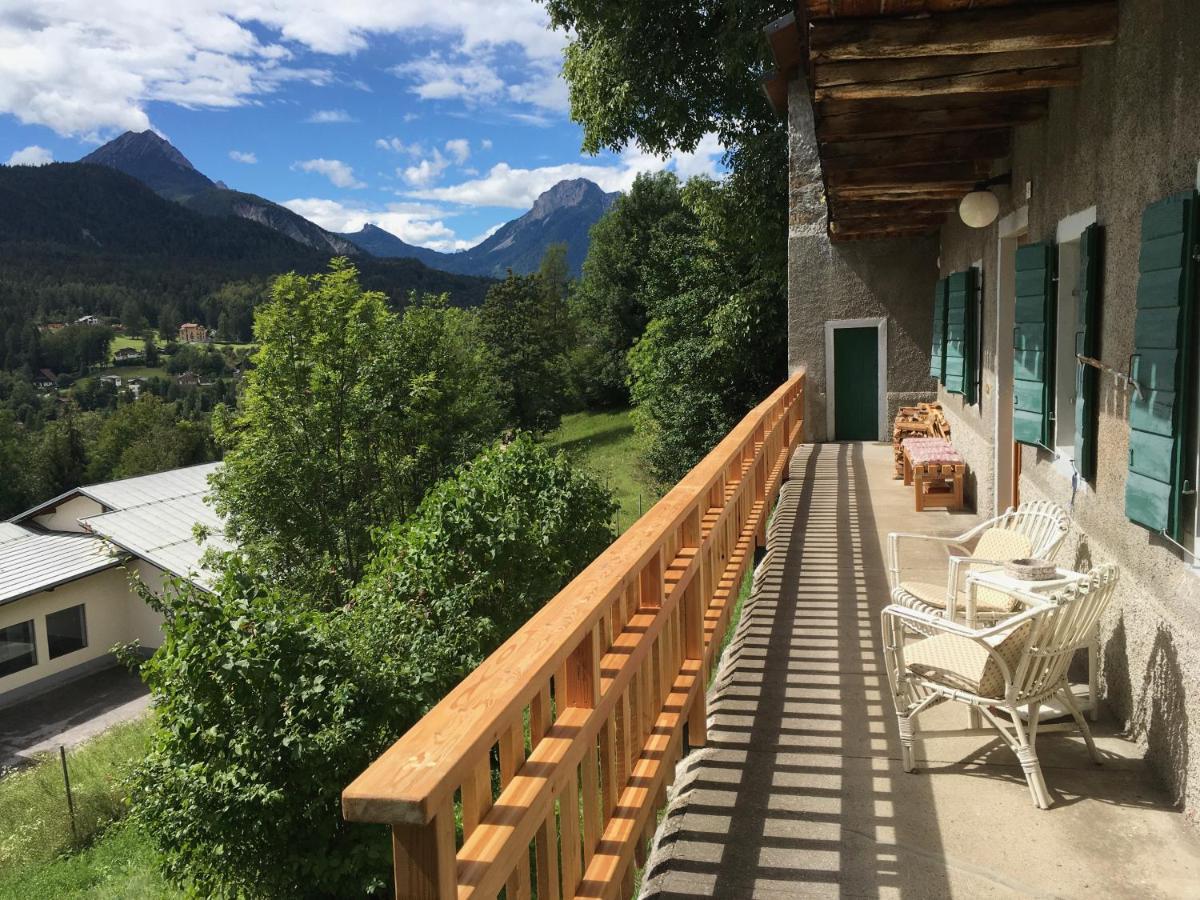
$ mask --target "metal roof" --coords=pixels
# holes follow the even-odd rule
[[[208,489],[207,478],[221,466],[219,462],[203,464],[70,489],[12,517],[9,522],[22,523],[74,497],[81,496],[88,497],[104,507],[106,512],[124,509],[150,502],[164,500],[199,492],[203,493]]]
[[[164,570],[206,587],[211,581],[211,574],[199,562],[207,549],[229,550],[230,545],[224,538],[221,518],[204,499],[209,492],[208,478],[221,464],[211,463],[87,487],[80,490],[112,511],[80,519],[80,524],[93,533]],[[195,536],[197,525],[208,534],[202,541]]]
[[[92,535],[56,532],[52,533],[36,532],[3,522],[0,526],[0,605],[25,597],[114,566],[120,562],[120,557],[102,540]]]

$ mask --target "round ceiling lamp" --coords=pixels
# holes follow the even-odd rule
[[[959,205],[959,213],[963,222],[971,228],[985,228],[992,224],[998,217],[1000,206],[997,196],[987,189],[973,191],[964,196]]]
[[[1011,174],[1007,173],[976,184],[971,192],[962,198],[959,205],[959,214],[965,224],[973,228],[986,228],[997,219],[1000,209],[999,198],[989,189],[994,185],[1011,183]]]

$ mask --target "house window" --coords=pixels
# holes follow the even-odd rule
[[[36,665],[37,661],[34,625],[33,621],[29,620],[0,628],[0,676],[8,675]]]
[[[1053,404],[1053,448],[1058,466],[1069,477],[1074,476],[1076,449],[1076,394],[1078,314],[1080,271],[1082,262],[1081,241],[1084,230],[1096,222],[1096,208],[1092,207],[1060,221],[1057,231],[1057,278],[1054,350],[1054,388],[1051,395]]]
[[[87,647],[86,619],[84,605],[80,604],[51,614],[46,616],[46,628],[49,659],[53,659]]]

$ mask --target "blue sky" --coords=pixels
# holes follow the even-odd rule
[[[529,0],[175,0],[105,0],[99,17],[94,0],[37,0],[19,5],[0,0],[0,162],[23,164],[75,160],[122,131],[153,128],[170,140],[204,173],[231,186],[276,200],[332,230],[355,230],[369,220],[411,242],[446,250],[469,246],[530,206],[538,194],[563,178],[590,177],[607,190],[625,189],[637,171],[669,167],[684,175],[717,173],[721,147],[709,137],[695,151],[662,161],[630,147],[621,154],[581,155],[579,127],[570,121],[560,58],[568,36],[548,29],[543,7]]]

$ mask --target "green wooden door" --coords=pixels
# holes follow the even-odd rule
[[[834,338],[835,440],[877,440],[879,436],[878,383],[878,333],[875,327],[837,328],[833,331]]]

